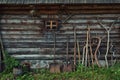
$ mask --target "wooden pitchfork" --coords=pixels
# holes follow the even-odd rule
[[[107,48],[105,56],[105,60],[107,68],[108,68],[108,62],[107,58],[109,50],[110,44],[110,32],[114,26],[114,24],[118,21],[120,17],[116,18],[118,19],[116,20],[109,26],[102,24],[102,23],[99,19],[99,17],[97,17],[97,20],[100,25],[101,26],[106,30],[107,34]]]

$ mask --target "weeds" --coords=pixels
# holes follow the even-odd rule
[[[93,67],[95,68],[91,67],[86,67],[80,64],[77,66],[77,70],[73,72],[56,73],[50,73],[48,69],[36,69],[31,72],[24,74],[21,76],[17,76],[15,80],[120,80],[120,63],[117,63],[117,64],[108,68],[99,68],[96,66]],[[13,80],[14,78],[14,76],[12,72],[12,68],[15,66],[19,65],[19,62],[7,55],[7,59],[5,61],[6,66],[7,64],[6,70],[2,73],[0,73],[0,80]]]
[[[12,72],[13,67],[18,66],[19,66],[20,62],[19,64],[19,61],[18,61],[14,58],[10,56],[7,52],[3,53],[5,54],[5,61],[4,59],[5,68],[4,73],[8,73]]]
[[[56,73],[51,73],[47,70],[43,69],[39,69],[36,73],[36,71],[28,73],[29,74],[25,74],[21,76],[19,76],[15,79],[18,80],[119,80],[120,78],[120,67],[118,67],[118,64],[113,67],[107,68],[109,69],[105,68],[94,68],[94,70],[90,67],[91,68],[86,68],[86,69],[85,71],[85,67],[80,65],[75,72],[68,72],[62,73],[58,73],[54,74]],[[11,73],[7,73],[9,74],[0,74],[1,78],[0,76],[0,80],[7,80],[5,79],[9,78],[9,80],[13,80],[13,74]],[[81,68],[83,69],[81,72]]]

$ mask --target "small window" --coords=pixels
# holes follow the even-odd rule
[[[57,29],[58,25],[58,21],[52,20],[48,20],[50,21],[45,21],[45,25],[46,29],[55,30]]]

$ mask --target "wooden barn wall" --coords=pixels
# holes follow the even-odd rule
[[[54,37],[52,32],[48,32],[44,30],[43,31],[44,24],[44,20],[47,20],[47,16],[45,15],[41,15],[41,17],[31,17],[27,15],[0,15],[0,28],[1,30],[3,43],[6,51],[12,56],[18,59],[31,62],[33,64],[32,66],[33,68],[38,67],[44,67],[48,66],[49,62],[52,62],[54,55],[53,56],[54,41]],[[102,14],[92,15],[88,14],[84,15],[83,14],[79,15],[74,15],[66,22],[62,25],[58,31],[56,31],[56,53],[55,58],[62,61],[65,59],[66,53],[66,46],[67,36],[69,36],[69,51],[70,57],[73,57],[74,52],[74,34],[73,25],[74,25],[77,31],[77,40],[78,40],[80,44],[80,50],[82,55],[82,51],[84,44],[85,46],[86,36],[87,27],[88,23],[90,28],[91,28],[90,34],[91,32],[91,36],[98,36],[102,37],[107,35],[107,34],[104,28],[101,27],[98,23],[96,19],[97,16],[99,16],[100,20],[102,20],[104,24],[109,25],[119,17],[120,17],[120,14]],[[116,55],[120,55],[120,21],[116,22],[110,34],[110,40],[113,44],[115,47],[116,51]],[[104,56],[106,49],[106,38],[107,40],[106,36],[102,41],[100,48],[101,56]],[[66,17],[66,15],[63,15],[62,19],[64,20]],[[57,14],[56,17],[57,19]]]

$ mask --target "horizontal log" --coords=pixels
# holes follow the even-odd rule
[[[55,41],[51,38],[26,38],[22,39],[18,38],[3,38],[3,41],[4,43],[9,42],[44,42],[42,43],[47,42],[53,42]],[[66,41],[68,38],[64,37],[60,37],[56,38],[58,40],[55,42],[66,42]],[[118,37],[110,37],[112,42],[119,42],[120,40],[119,41],[120,38]],[[86,41],[86,37],[77,37],[77,40],[80,42],[85,42]],[[70,38],[69,39],[69,42],[73,42],[74,40],[72,37]],[[101,42],[106,42],[107,40],[107,38],[105,38],[101,40],[103,41]]]
[[[19,35],[2,35],[2,38],[5,39],[5,38],[8,39],[6,38],[10,39],[8,38],[17,39],[21,39],[19,40],[24,39],[29,39],[34,38],[32,39],[37,39],[47,40],[48,42],[49,39],[52,40],[54,39],[53,35],[47,35],[49,36],[42,34],[44,33],[41,33],[37,35],[36,34],[32,34],[31,36],[31,34],[27,35],[21,35],[23,34]],[[105,33],[100,33],[102,34],[98,33],[93,33],[92,32],[91,37],[99,36],[98,37],[102,38],[106,38],[107,36],[107,34]],[[73,39],[73,34],[71,33],[72,34],[68,33],[70,34],[59,34],[58,36],[58,33],[56,38],[59,40],[59,39],[62,40],[61,36],[62,38],[62,36],[65,37],[70,36],[71,39]],[[116,33],[114,34],[111,33],[110,38],[118,38],[119,40],[120,36],[120,35]],[[84,34],[80,33],[82,34],[77,34],[77,38],[79,39],[84,38],[86,38],[86,34]],[[42,38],[43,38],[44,39],[42,39]]]
[[[23,40],[25,42],[29,41],[28,42],[34,41],[32,42],[36,41],[40,42],[39,41],[45,42],[45,39],[49,39],[50,42],[54,40],[53,39],[51,36],[51,38],[43,37],[32,38],[34,37],[29,38],[25,37],[27,38],[21,38],[23,37],[19,38],[15,37],[13,38],[7,37],[6,39],[3,35],[2,39],[6,41],[18,41],[18,42]],[[67,36],[71,36],[69,38],[70,41],[73,40],[73,36],[71,35],[72,36],[68,35],[61,35],[60,37],[60,35],[55,38],[58,39],[57,42],[59,39],[59,43],[61,40],[67,40]],[[86,40],[86,35],[84,36],[77,35],[77,39],[80,41],[82,41]],[[120,39],[120,37],[118,36],[110,36],[111,39],[115,40],[115,41]],[[91,37],[97,37],[95,36],[102,37],[103,35],[102,36],[98,35],[91,35]],[[108,36],[103,37],[106,38]]]
[[[105,8],[110,9],[114,9],[118,8],[118,10],[120,5],[118,4],[64,4],[64,7],[63,4],[49,4],[43,5],[45,4],[41,4],[37,5],[39,4],[31,5],[25,4],[27,5],[23,4],[25,5],[18,5],[20,4],[14,5],[15,4],[11,5],[10,4],[8,5],[3,4],[5,5],[0,5],[3,9],[11,9],[9,8],[16,9],[35,9],[33,8],[38,9],[62,9],[66,8],[67,9],[71,8],[75,9],[73,8],[87,9],[107,9]]]
[[[3,27],[4,27],[3,25],[0,30],[3,31],[35,31],[35,32],[37,31],[41,32],[39,31],[43,31],[45,30],[41,29],[43,27],[39,27],[30,29],[28,28],[29,29],[25,28],[11,28],[10,26],[6,28],[2,28]],[[92,28],[91,26],[90,31],[105,31],[105,29],[101,27],[102,28]],[[59,31],[63,32],[68,31],[75,31],[72,29],[66,28],[68,29],[60,29]],[[88,29],[84,28],[76,28],[76,31],[88,31]],[[120,29],[119,27],[117,27],[113,28],[113,30],[111,32],[114,30],[115,32],[115,30],[118,31],[118,29]],[[117,33],[118,32],[116,32],[116,33]]]
[[[35,13],[40,12],[44,11],[42,12],[47,11],[51,12],[54,11],[60,11],[57,13],[61,13],[62,12],[63,14],[67,14],[62,11],[73,12],[75,11],[79,12],[77,11],[85,11],[83,12],[88,11],[96,11],[100,10],[105,12],[105,10],[110,11],[108,10],[119,11],[120,9],[119,7],[115,8],[98,8],[100,9],[96,8],[81,8],[77,7],[79,8],[68,8],[65,10],[60,10],[59,8],[55,9],[56,8],[52,9],[44,9],[40,8],[42,9],[36,9],[38,10],[34,9],[24,9],[26,8],[22,9],[18,9],[10,8],[8,9],[4,8],[0,8],[0,11],[4,12],[9,11],[13,11],[11,12],[16,11],[17,11],[21,12],[19,11],[23,12],[22,11],[31,13],[29,12],[32,10],[34,10],[37,12]]]
[[[15,44],[17,45],[14,44],[12,45],[4,45],[6,49],[7,48],[53,48],[54,45],[24,45],[20,44],[22,45]],[[56,48],[66,48],[66,46],[61,44],[62,45],[56,45]],[[72,44],[73,45],[69,45],[69,48],[74,48],[74,45]],[[108,46],[102,45],[99,47],[106,48]],[[114,45],[114,46],[119,48],[120,46],[116,45]],[[85,44],[80,44],[83,45]]]
[[[54,46],[54,42],[7,42],[3,44],[5,45],[4,46],[7,48],[53,48]],[[66,42],[56,42],[56,48],[66,48]],[[114,46],[119,47],[120,47],[119,44],[120,46],[120,41],[116,42],[113,42]],[[69,42],[69,47],[72,48],[74,47],[74,42]],[[101,45],[101,47],[106,47],[106,42],[102,42]],[[80,45],[83,45],[81,46],[85,45],[86,42],[80,42]]]
[[[40,23],[30,22],[18,22],[20,23],[14,22],[10,23],[6,22],[4,23],[0,23],[2,26],[7,25],[29,25],[33,26],[31,25],[38,26],[36,25],[43,26],[44,26],[44,23]],[[89,22],[67,22],[65,23],[61,23],[64,25],[68,25],[69,24],[70,26],[70,23],[72,27],[72,24],[76,25],[87,24]],[[109,25],[113,23],[113,21],[109,22],[102,22],[102,24],[109,24]],[[97,25],[95,24],[99,25],[99,24],[96,19],[96,22],[92,22],[89,24],[92,24]],[[116,24],[119,24],[120,22],[116,22]]]
[[[101,9],[103,10],[72,10],[72,11],[70,10],[66,11],[72,14],[119,14],[120,12],[120,10],[105,10]],[[31,15],[30,12],[31,11],[22,11],[24,10],[20,11],[19,10],[17,11],[13,11],[15,10],[11,11],[11,10],[7,11],[5,10],[6,11],[1,11],[0,14],[3,14],[14,15],[12,14],[17,15],[21,15],[19,14],[26,15]],[[42,15],[43,14],[47,14],[45,15],[49,14],[51,15],[54,14],[58,14],[59,13],[58,10],[50,10],[48,14],[48,10],[43,10],[41,11],[37,11],[35,15],[37,16],[41,14]],[[62,13],[65,14],[67,13]]]
[[[55,57],[54,59],[54,55],[11,55],[14,57],[18,59],[31,60],[54,60],[52,59],[59,60],[65,60],[66,58],[66,56],[64,55],[55,55]],[[69,55],[69,59],[73,60],[74,55]],[[108,57],[108,60],[111,60],[111,55],[108,55],[107,59]],[[100,59],[104,59],[104,55],[99,58]],[[120,59],[120,55],[119,55],[115,58]],[[77,55],[77,59],[78,61],[78,57]]]
[[[43,31],[44,32],[40,31],[7,31],[9,32],[5,31],[5,32],[2,31],[3,38],[4,37],[9,37],[7,38],[12,37],[16,37],[17,38],[21,37],[21,38],[25,36],[28,36],[25,38],[29,37],[36,38],[36,37],[41,38],[48,38],[46,37],[52,38],[53,37],[53,33],[47,33],[46,31],[46,33]],[[64,38],[66,35],[66,37],[71,35],[72,39],[73,37],[73,32],[72,31],[68,31],[62,32],[64,31],[58,31],[58,33],[56,33],[57,35],[56,39],[57,38],[61,37],[62,39],[62,35]],[[91,31],[90,34],[92,36],[96,36],[94,35],[99,36],[103,35],[104,36],[108,34],[104,31]],[[85,37],[86,35],[86,31],[78,31],[76,32],[77,36],[78,37]],[[118,35],[120,34],[118,31],[118,33],[115,31],[111,31],[110,36],[111,37],[115,36],[114,37],[120,36]]]
[[[19,21],[26,20],[24,21],[31,20],[37,21],[44,20],[48,20],[48,17],[45,15],[41,15],[41,17],[37,16],[39,17],[35,17],[33,18],[27,15],[13,15],[15,16],[9,15],[0,15],[1,20],[7,20],[5,21],[10,20],[21,20]],[[96,20],[96,19],[98,15],[85,15],[87,16],[81,15],[74,15],[69,19],[72,20],[81,20],[79,19],[84,20]],[[116,20],[119,16],[119,14],[107,14],[107,16],[105,15],[99,15],[99,19],[102,20]],[[62,15],[61,18],[63,20],[65,20],[68,15]],[[56,16],[54,19],[57,20],[59,19],[58,15],[53,15]],[[47,17],[42,17],[42,16],[46,16]]]
[[[53,32],[51,31],[43,31],[43,33],[38,30],[39,31],[2,31],[2,35],[7,36],[20,36],[18,37],[27,36],[32,36],[30,37],[35,36],[36,36],[40,37],[41,35],[39,34],[43,34],[44,37],[47,36],[45,37],[49,36],[53,36]],[[67,31],[63,30],[65,31],[62,30],[58,31],[60,30],[56,30],[56,36],[57,34],[56,38],[59,37],[67,35],[70,36],[70,35],[73,36],[74,32],[75,31],[70,30],[72,31],[70,31],[65,30]],[[107,34],[106,30],[103,31],[102,29],[101,31],[97,30],[99,31],[93,30],[90,31],[91,36],[94,35],[107,35]],[[84,30],[79,29],[77,30],[76,31],[76,35],[79,36],[86,36],[86,34],[87,30],[82,29]],[[110,33],[111,37],[112,35],[116,36],[114,35],[119,35],[120,33],[118,29],[118,31],[116,30],[112,30]]]
[[[54,52],[53,49],[47,48],[42,48],[41,50],[37,51],[31,51],[28,49],[30,48],[24,48],[29,50],[26,50],[26,51],[22,48],[14,48],[17,49],[21,49],[21,50],[17,50],[16,52],[12,50],[8,50],[8,53],[11,55],[34,55],[32,54],[41,55],[53,55]],[[56,55],[66,55],[66,49],[64,48],[56,48]],[[100,53],[100,55],[105,55],[106,53],[106,47],[102,48],[104,47],[100,47],[99,49]],[[115,49],[115,55],[120,55],[119,49],[120,50],[118,47],[115,47],[116,51]],[[69,48],[69,54],[72,55],[73,55],[74,52],[74,48]],[[83,53],[83,47],[80,47],[80,52],[82,56]],[[108,55],[112,55],[111,54],[113,55],[114,54],[109,52]],[[12,48],[6,48],[9,49],[14,49]],[[34,49],[33,48],[31,48],[30,49]],[[93,53],[94,55],[94,50]],[[35,49],[36,49],[35,47],[34,50]],[[117,50],[117,48],[118,48],[118,49]],[[22,49],[23,49],[24,50],[22,50]],[[78,53],[77,54],[78,56]],[[97,53],[97,55],[98,55],[98,54]]]

